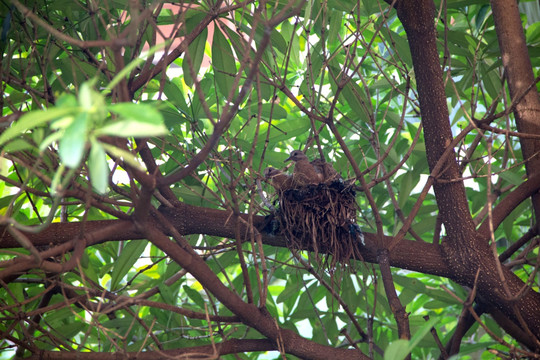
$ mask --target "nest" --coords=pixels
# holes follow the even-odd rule
[[[289,242],[289,246],[294,249],[311,250],[318,260],[324,259],[323,264],[330,269],[334,269],[337,263],[348,264],[350,259],[361,259],[359,248],[363,242],[363,236],[359,227],[356,223],[356,216],[358,208],[355,198],[355,191],[352,186],[340,180],[327,184],[309,185],[286,190],[278,193],[279,207],[277,214],[280,232],[286,236]],[[322,258],[319,254],[325,254]]]

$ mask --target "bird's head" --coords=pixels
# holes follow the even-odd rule
[[[285,161],[286,162],[291,160],[295,162],[303,159],[307,159],[307,156],[300,150],[293,150],[290,155]]]
[[[281,173],[281,171],[275,168],[271,167],[268,167],[263,170],[263,174],[266,180],[267,179],[271,178]]]

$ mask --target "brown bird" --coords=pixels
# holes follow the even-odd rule
[[[283,191],[289,189],[293,187],[293,180],[292,176],[284,173],[280,170],[272,167],[268,167],[264,169],[263,174],[266,180],[269,180],[271,185],[278,191]]]
[[[318,173],[322,174],[323,178],[323,182],[328,183],[329,183],[336,180],[341,179],[341,175],[335,170],[331,164],[322,159],[316,159],[311,162],[311,163],[315,168]]]
[[[285,161],[286,162],[292,160],[295,164],[293,175],[293,180],[294,184],[299,186],[303,186],[311,184],[318,184],[323,181],[323,174],[317,172],[316,168],[310,163],[308,158],[302,151],[298,150],[293,150],[290,155]]]

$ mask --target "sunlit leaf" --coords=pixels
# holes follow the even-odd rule
[[[52,108],[45,111],[35,111],[24,114],[22,117],[0,135],[0,146],[12,139],[19,136],[27,131],[53,120],[73,113],[78,110],[77,107],[64,107],[62,108]]]
[[[110,153],[113,157],[121,159],[127,163],[131,166],[141,171],[145,171],[144,167],[138,162],[136,157],[131,153],[125,150],[109,144],[101,142],[101,145],[106,151]]]
[[[88,160],[88,164],[90,173],[90,176],[93,188],[100,194],[104,194],[107,189],[108,184],[109,172],[109,168],[107,163],[106,154],[104,149],[98,141],[92,142]]]
[[[84,151],[86,147],[87,136],[88,114],[87,112],[80,112],[75,118],[73,122],[68,126],[59,142],[59,152],[62,162],[67,166],[71,168],[76,168],[80,163],[84,154]]]

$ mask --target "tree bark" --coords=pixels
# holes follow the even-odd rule
[[[436,35],[434,25],[434,5],[431,0],[399,1],[396,7],[398,15],[406,31],[416,76],[423,128],[424,128],[427,158],[430,170],[434,169],[439,162],[443,162],[443,171],[435,176],[434,190],[440,213],[447,235],[441,245],[445,262],[452,273],[451,278],[461,284],[477,289],[480,301],[485,301],[505,314],[515,325],[528,327],[531,335],[525,345],[532,349],[538,349],[538,339],[532,334],[540,334],[540,295],[529,288],[525,295],[518,300],[511,300],[526,285],[509,270],[505,266],[501,268],[502,276],[497,270],[500,265],[488,245],[489,238],[478,235],[470,213],[460,170],[453,149],[445,159],[443,154],[452,141],[452,137],[441,66],[436,41]],[[510,334],[513,329],[505,323],[500,323]],[[505,293],[505,285],[511,294]],[[479,270],[480,274],[477,281],[476,275]]]
[[[535,79],[527,47],[517,2],[516,0],[491,0],[492,11],[502,59],[511,98],[513,103],[521,99],[515,106],[514,115],[518,131],[529,134],[540,134],[540,99],[535,86]],[[521,147],[527,173],[529,178],[540,173],[540,140],[520,138]],[[536,218],[536,224],[540,222],[540,194],[536,193],[532,197]]]

